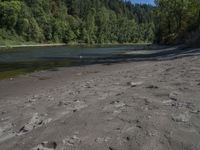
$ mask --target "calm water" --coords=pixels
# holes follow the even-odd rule
[[[177,57],[183,55],[190,54],[192,49],[185,49],[183,46],[183,50],[180,46],[174,46],[172,47],[168,46],[164,46],[141,44],[136,44],[134,45],[108,45],[91,47],[81,46],[68,46],[46,47],[34,47],[24,48],[2,49],[0,51],[0,79],[8,78],[13,77],[17,75],[28,73],[41,70],[57,70],[58,67],[65,67],[85,65],[99,63],[110,63],[131,60],[137,61],[140,60],[152,60],[163,59],[173,57]]]
[[[90,47],[70,46],[48,47],[14,48],[16,49],[6,50],[0,51],[0,79],[11,77],[21,74],[27,73],[40,70],[50,69],[54,70],[58,67],[66,67],[80,65],[99,63],[105,63],[109,61],[114,60],[119,58],[121,53],[128,52],[134,50],[140,49],[145,45],[113,45],[111,46],[102,46]]]
[[[115,45],[111,46],[103,46],[89,47],[71,46],[67,46],[47,47],[43,47],[19,48],[15,48],[11,50],[5,51],[0,51],[0,62],[7,62],[5,63],[11,62],[30,61],[38,61],[52,59],[56,60],[66,58],[80,58],[80,56],[83,58],[103,58],[113,56],[117,54],[122,52],[126,52],[131,50],[134,48],[140,48],[145,46],[143,45]]]

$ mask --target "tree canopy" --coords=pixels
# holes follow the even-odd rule
[[[174,1],[168,0],[155,0],[156,5],[155,14],[156,36],[155,34],[156,40],[155,38],[156,42],[161,43],[174,43],[181,42],[194,41],[199,40],[200,36],[200,1],[198,0],[172,0]]]
[[[0,0],[0,40],[10,38],[14,36],[25,41],[46,42],[61,42],[70,43],[70,42],[95,44],[96,43],[122,43],[145,42],[151,42],[154,38],[154,31],[155,29],[153,21],[153,6],[147,5],[135,5],[129,2],[125,2],[124,0]]]
[[[90,44],[101,43],[125,43],[152,42],[165,44],[178,43],[183,43],[187,42],[191,43],[200,41],[200,0],[155,0],[155,5],[153,6],[145,4],[133,4],[129,1],[121,0],[0,0],[0,41],[8,39],[14,40],[31,41],[44,43],[49,42],[80,43],[86,43]]]

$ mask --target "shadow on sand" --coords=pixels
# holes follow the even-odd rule
[[[115,59],[109,58],[106,59],[108,60],[104,60],[106,64],[107,63],[123,62],[132,61],[157,61],[172,60],[185,57],[196,56],[200,55],[200,48],[183,48],[177,47],[175,48],[170,48],[159,50],[157,50],[149,54],[134,54],[134,52],[132,53],[118,54],[118,57],[113,58]]]

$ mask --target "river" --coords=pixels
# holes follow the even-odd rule
[[[148,47],[148,45],[140,44],[131,45],[115,45],[93,46],[72,46],[38,47],[16,48],[5,50],[0,50],[0,79],[8,78],[16,76],[16,75],[28,73],[41,70],[55,70],[59,67],[67,67],[92,64],[97,63],[108,63],[113,62],[117,60],[119,61],[121,57],[126,58],[120,54],[136,52],[137,56],[139,54],[147,53],[141,50]]]

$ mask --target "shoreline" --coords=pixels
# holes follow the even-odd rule
[[[59,46],[64,46],[67,44],[63,43],[55,43],[51,44],[28,44],[14,45],[8,45],[2,46],[4,45],[0,46],[0,50],[2,47],[2,49],[5,48],[21,48],[28,47],[26,48],[31,47],[44,47]]]
[[[155,50],[155,49],[160,46],[150,45],[152,46],[147,46],[148,50],[145,50],[145,46],[141,46],[144,48],[135,50],[136,49],[132,49],[129,51],[120,53],[116,53],[116,55],[120,55],[115,58],[114,57],[111,59],[106,61],[105,59],[104,62],[105,63],[119,63],[119,60],[116,58],[119,57],[121,60],[120,59],[121,63],[123,59],[124,63],[125,62],[129,60],[136,61],[145,61],[159,59],[166,59],[165,56],[169,55],[169,57],[167,58],[179,57],[184,56],[182,49],[182,45],[178,45],[173,47],[164,47],[161,49]],[[51,61],[45,61],[47,62],[39,65],[36,66],[38,67],[32,70],[28,67],[23,67],[11,70],[12,69],[3,71],[0,74],[0,80],[7,79],[12,78],[10,79],[17,77],[17,76],[25,74],[25,75],[30,74],[33,72],[35,72],[49,70],[56,68],[56,69],[61,67],[61,68],[77,66],[81,66],[83,64],[79,63],[82,62],[78,59],[74,60],[75,61],[68,59],[62,61],[56,60],[55,61],[57,65],[49,67],[48,68],[48,64],[51,64]],[[189,50],[185,50],[185,53],[197,51],[200,49],[187,49]],[[87,65],[96,64],[100,64],[104,63],[100,61],[98,62],[93,61],[92,63],[88,63]],[[10,66],[15,65],[23,65],[23,63],[18,62],[10,64],[9,63]],[[2,63],[2,66],[8,65],[6,63]],[[44,46],[46,46],[46,44],[42,45]],[[47,45],[52,46],[52,44],[48,45],[50,44]],[[150,47],[154,49],[151,50]],[[67,65],[70,64],[71,62],[71,65]],[[42,46],[41,45],[37,45],[40,46]],[[30,67],[32,66],[30,65],[29,65]]]
[[[17,48],[21,48],[36,47],[47,47],[62,46],[96,46],[100,45],[98,46],[114,45],[151,45],[154,43],[107,43],[97,44],[99,43],[95,44],[79,43],[68,43],[70,44],[64,43],[56,43],[44,44],[46,43],[42,44],[38,43],[39,44],[27,44],[11,45],[0,45],[0,50],[2,49]]]

